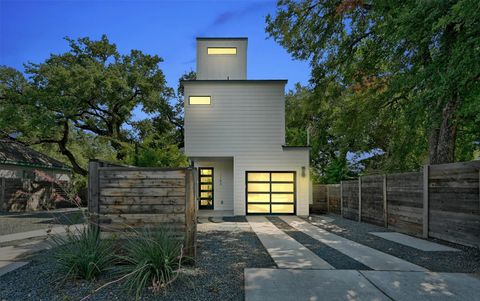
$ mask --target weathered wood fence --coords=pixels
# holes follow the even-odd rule
[[[137,230],[145,226],[166,228],[174,232],[175,236],[184,240],[184,252],[187,256],[194,257],[196,250],[196,213],[194,183],[195,171],[191,168],[177,168],[173,169],[157,168],[147,168],[116,166],[105,162],[93,160],[89,162],[88,199],[88,207],[91,214],[90,224],[104,232],[122,232],[134,229]]]
[[[313,184],[313,204],[312,209],[321,208],[325,211],[339,214],[348,219],[356,220],[390,228],[396,231],[426,238],[431,237],[476,247],[480,247],[480,161],[470,161],[457,163],[425,166],[423,171],[382,175],[363,176],[356,180],[344,181],[335,185],[329,185]],[[328,205],[336,202],[336,196],[329,197],[326,191],[338,188],[340,196],[340,214],[335,206]]]
[[[0,178],[0,211],[17,212],[53,209],[57,207],[60,202],[67,202],[65,194],[62,188],[56,183],[48,181],[37,181],[29,179],[15,178]]]

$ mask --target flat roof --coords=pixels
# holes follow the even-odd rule
[[[199,83],[197,84],[206,83],[281,83],[285,84],[289,81],[285,79],[265,79],[261,80],[184,80],[180,81],[181,84],[188,83]]]
[[[248,38],[246,37],[198,37],[195,39],[200,40],[248,40]]]

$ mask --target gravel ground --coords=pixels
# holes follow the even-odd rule
[[[271,222],[278,228],[313,252],[315,254],[324,260],[337,269],[371,270],[372,269],[350,257],[324,244],[304,233],[295,229],[277,217],[268,217],[269,221]]]
[[[185,267],[177,281],[170,286],[165,294],[153,295],[148,291],[143,300],[244,300],[244,267],[276,267],[274,263],[254,233],[249,231],[231,233],[224,231],[197,232],[197,263],[195,267]],[[95,283],[82,281],[72,281],[58,287],[54,287],[58,276],[56,267],[48,257],[49,251],[45,251],[34,256],[31,263],[15,271],[0,277],[0,300],[48,300],[59,301],[78,300],[96,288],[112,279],[107,277],[101,278]],[[89,300],[132,300],[131,296],[127,295],[120,285],[112,285],[93,295]]]
[[[473,248],[434,239],[429,239],[430,241],[440,243],[461,250],[461,252],[452,252],[448,251],[436,252],[431,252],[423,251],[374,236],[367,232],[386,232],[391,231],[385,228],[365,223],[359,223],[355,221],[342,218],[336,215],[327,215],[335,220],[330,223],[322,222],[318,216],[312,216],[311,223],[333,233],[351,240],[395,256],[424,267],[435,272],[480,273],[480,250]]]
[[[84,222],[83,216],[81,210],[62,209],[58,210],[24,213],[6,213],[4,212],[0,213],[0,235],[4,235],[16,233],[49,228],[51,226],[56,226],[76,224]]]

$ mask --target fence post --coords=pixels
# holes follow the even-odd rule
[[[343,211],[344,213],[343,204],[343,181],[341,181],[340,184],[340,201],[341,217],[343,217]]]
[[[361,178],[359,175],[358,182],[358,203],[359,201],[358,208],[358,221],[361,222],[362,204],[362,198],[361,194],[362,188],[362,183]]]
[[[428,238],[429,224],[429,165],[425,165],[423,169],[423,238]]]
[[[98,171],[99,166],[99,162],[96,160],[90,160],[88,170],[88,209],[90,216],[89,215],[90,223],[90,227],[98,231],[99,229],[99,169]]]
[[[189,168],[186,169],[185,178],[185,217],[186,235],[185,233],[185,255],[192,258],[195,258],[196,252],[196,209],[195,194],[195,190],[194,169]]]
[[[329,198],[329,184],[326,184],[326,193],[327,209],[327,213],[330,213]]]
[[[5,178],[1,178],[0,189],[0,211],[6,209],[5,206],[5,186],[6,188],[5,182]]]
[[[386,173],[383,177],[383,197],[384,223],[384,227],[388,228],[388,219],[387,194],[387,176]]]

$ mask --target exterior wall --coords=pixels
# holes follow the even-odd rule
[[[234,206],[233,197],[233,158],[211,158],[209,159],[199,159],[194,161],[194,166],[198,168],[199,167],[210,167],[214,168],[214,210],[233,210]],[[198,188],[197,190],[197,200],[198,198]],[[198,182],[198,177],[196,177],[196,178]],[[197,203],[197,209],[198,207],[198,201]],[[198,186],[198,183],[195,184]]]
[[[247,66],[246,62],[247,50],[247,39],[201,39],[197,39],[197,80],[228,80],[242,80],[246,79]],[[237,55],[207,55],[207,47],[233,47],[237,48]]]
[[[190,105],[186,101],[185,108],[185,154],[190,157],[224,157],[241,155],[256,156],[268,156],[275,151],[281,152],[281,145],[285,144],[285,114],[284,81],[270,82],[235,82],[231,83],[227,82],[200,83],[190,82],[185,84],[185,97],[193,95],[211,95],[211,105]]]
[[[66,171],[58,170],[45,169],[29,167],[22,166],[8,165],[0,165],[0,178],[27,178],[33,180],[40,181],[45,180],[33,174],[36,169],[59,181],[70,181],[71,177],[70,172]]]
[[[236,156],[234,162],[234,215],[246,215],[246,202],[245,171],[296,171],[296,214],[305,216],[309,214],[309,206],[311,193],[310,188],[309,163],[309,149],[284,150],[278,145],[278,149],[269,153],[259,154],[254,156],[244,155]],[[302,167],[305,167],[305,176],[302,176]]]

